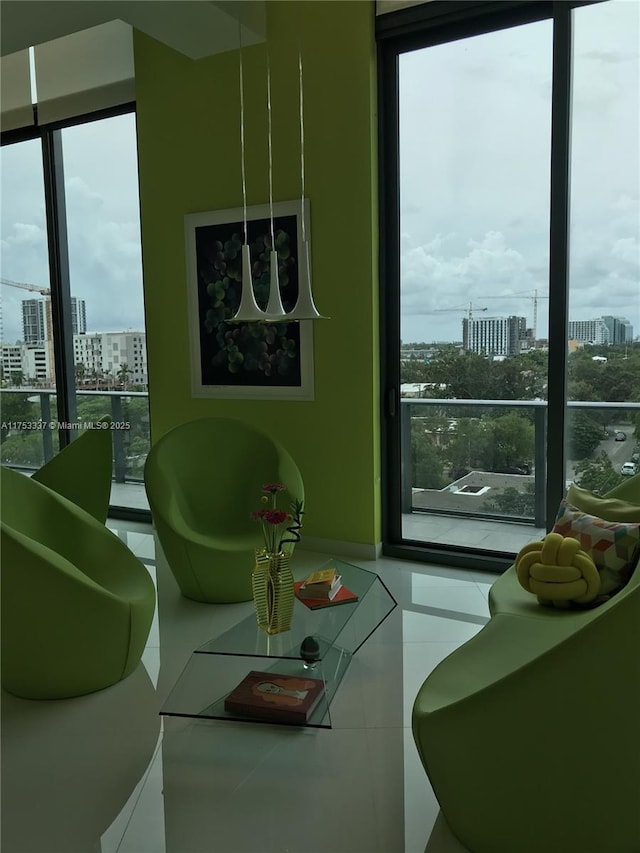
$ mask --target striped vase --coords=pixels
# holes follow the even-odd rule
[[[293,576],[290,569],[290,555],[285,553],[274,554],[263,550],[257,550],[252,578],[253,598],[258,626],[270,634],[274,634],[288,631],[291,626],[295,597]]]

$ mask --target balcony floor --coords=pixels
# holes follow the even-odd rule
[[[476,548],[480,550],[502,551],[515,554],[527,543],[539,540],[545,536],[546,530],[532,525],[513,522],[465,517],[456,517],[431,513],[403,513],[402,525],[403,537],[412,541],[437,543]]]
[[[515,554],[528,542],[536,541],[544,537],[546,530],[526,524],[495,520],[456,517],[431,513],[403,513],[402,528],[404,538],[412,541],[436,543],[478,548],[480,550],[497,550]],[[111,502],[113,506],[137,509],[149,510],[149,505],[143,483],[112,483]]]

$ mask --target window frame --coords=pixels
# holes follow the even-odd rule
[[[479,551],[461,546],[428,543],[417,545],[403,538],[401,501],[402,445],[403,439],[400,412],[400,201],[399,172],[399,56],[404,53],[520,25],[551,19],[553,24],[550,171],[549,304],[549,352],[547,418],[547,435],[565,435],[567,358],[566,331],[568,321],[570,174],[573,9],[607,0],[542,0],[536,3],[529,0],[436,0],[376,18],[378,87],[380,328],[382,519],[382,550],[385,555],[493,571],[507,569],[514,556],[502,551]],[[550,530],[565,487],[565,442],[547,442],[546,521]]]
[[[62,132],[65,128],[74,127],[136,112],[136,102],[129,102],[51,123],[9,130],[0,134],[0,147],[40,139],[43,167],[45,211],[49,268],[49,286],[51,293],[51,317],[53,336],[53,351],[56,380],[55,390],[57,403],[58,421],[70,425],[77,421],[72,322],[72,300],[70,288],[68,243],[64,186],[64,167],[62,145]],[[110,506],[110,517],[148,521],[151,515],[149,510],[131,507]],[[73,429],[58,428],[59,450],[64,449],[73,439]]]

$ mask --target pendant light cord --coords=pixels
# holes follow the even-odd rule
[[[299,44],[299,54],[298,58],[299,72],[299,91],[300,113],[300,144],[301,166],[301,211],[302,233],[302,242],[306,243],[306,231],[304,203],[305,197],[305,172],[304,149],[304,114],[303,91],[303,77],[302,54],[301,47]]]
[[[271,247],[272,251],[276,251],[275,242],[273,204],[273,175],[272,152],[272,117],[271,94],[270,57],[268,47],[267,50],[267,102],[268,124],[268,166],[269,188],[270,216],[271,239],[272,243]]]
[[[239,20],[239,71],[240,93],[240,131],[241,153],[242,188],[243,198],[243,209],[244,241],[246,245],[248,240],[247,227],[247,208],[246,187],[245,164],[245,147],[244,124],[244,91],[243,68],[242,37],[242,25]]]

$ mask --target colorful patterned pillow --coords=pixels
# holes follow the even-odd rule
[[[562,500],[552,532],[579,540],[581,549],[591,556],[598,570],[601,580],[600,594],[610,594],[617,591],[625,585],[631,577],[640,553],[640,523],[628,523],[610,522],[583,512]]]

